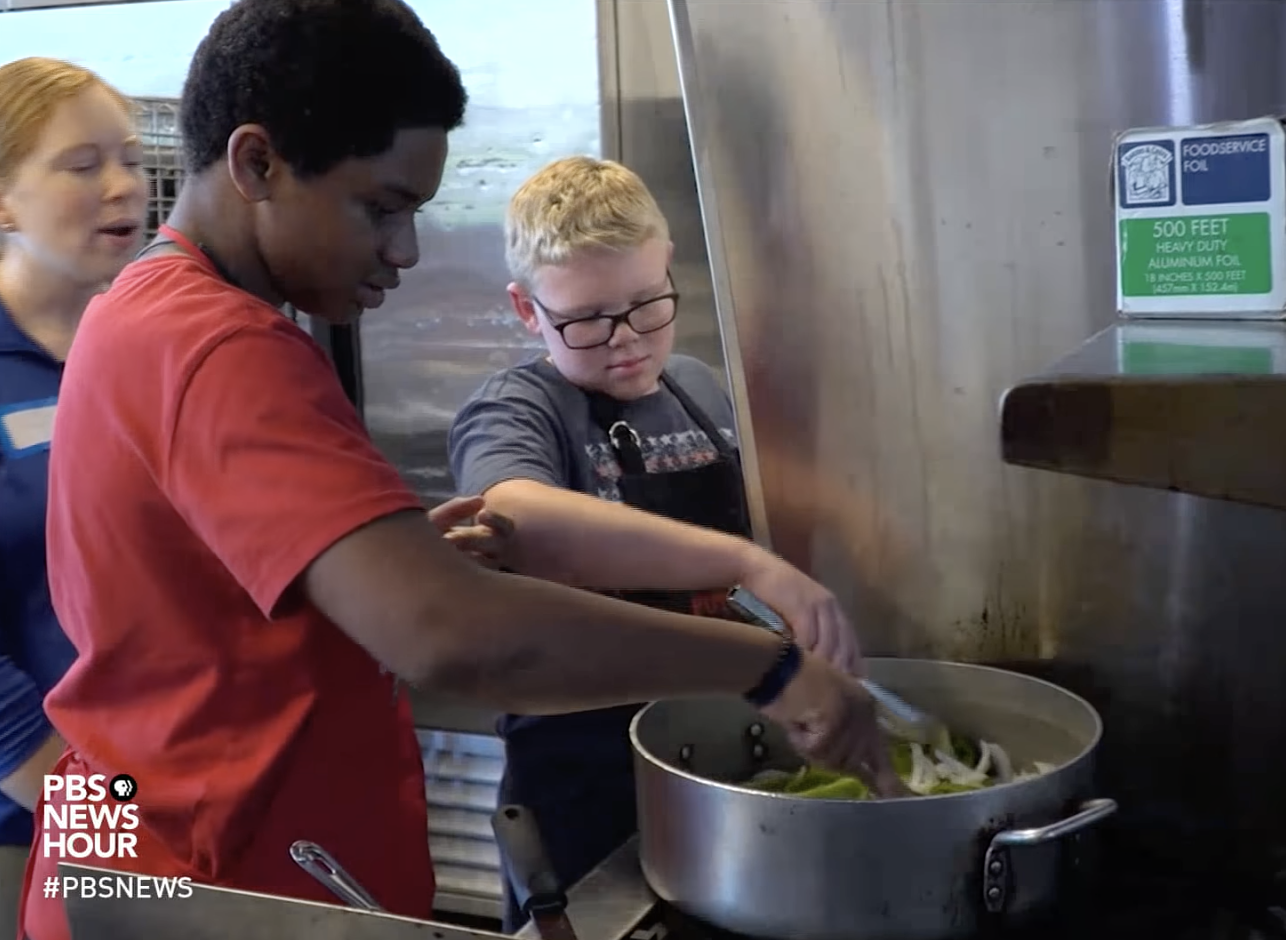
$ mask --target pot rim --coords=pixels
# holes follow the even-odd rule
[[[917,804],[921,802],[973,798],[1014,788],[1051,783],[1092,756],[1100,744],[1104,729],[1101,716],[1091,703],[1081,696],[1049,681],[1007,669],[971,663],[915,657],[866,657],[866,663],[895,662],[927,664],[934,668],[997,673],[1045,686],[1077,703],[1092,718],[1094,730],[1089,743],[1073,758],[1046,774],[1029,779],[994,785],[981,790],[945,794],[923,795],[875,800],[855,800],[843,798],[806,798],[809,804],[846,805],[854,808]],[[641,744],[637,730],[645,715],[656,707],[664,706],[665,700],[647,704],[634,715],[629,725],[629,736],[633,753],[665,772],[698,784],[761,799],[793,802],[803,799],[793,794],[768,792],[702,777],[662,760]]]

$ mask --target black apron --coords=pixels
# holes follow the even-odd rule
[[[197,249],[215,269],[218,275],[228,284],[240,290],[246,290],[233,276],[217,255],[208,246],[200,242],[193,242]],[[186,246],[163,234],[158,232],[154,239],[137,253],[134,260],[138,261],[159,248],[172,248],[190,256],[190,251]],[[282,311],[293,322],[298,322],[297,312],[292,307]]]
[[[542,719],[532,727],[515,730],[506,741],[506,772],[500,788],[500,802],[522,804],[531,811],[540,829],[551,863],[565,891],[578,882],[637,831],[632,755],[628,738],[628,725],[641,704]],[[660,380],[719,452],[715,462],[687,470],[649,473],[645,466],[638,433],[623,420],[624,404],[601,393],[587,393],[592,417],[612,445],[622,474],[618,481],[622,501],[631,507],[687,523],[750,538],[749,514],[738,453],[707,415],[672,378],[663,374]],[[677,612],[734,617],[723,602],[729,584],[707,592],[629,591],[605,593],[636,603]],[[506,880],[504,930],[514,933],[526,920],[515,905]]]

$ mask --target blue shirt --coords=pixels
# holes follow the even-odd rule
[[[0,304],[0,779],[6,778],[32,757],[53,730],[43,711],[43,696],[61,679],[77,654],[60,627],[51,604],[47,578],[45,525],[48,496],[48,466],[53,417],[64,366],[18,329],[4,307]],[[30,846],[33,834],[33,817],[22,807],[0,793],[0,845]]]

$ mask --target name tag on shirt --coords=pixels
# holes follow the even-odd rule
[[[57,403],[56,399],[47,399],[39,401],[27,402],[0,408],[0,452],[7,457],[17,457],[48,449],[52,440]]]

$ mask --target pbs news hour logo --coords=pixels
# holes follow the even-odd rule
[[[137,830],[140,822],[137,805],[134,800],[138,792],[138,783],[129,774],[119,774],[109,779],[103,774],[86,775],[46,775],[43,780],[44,798],[42,810],[41,845],[44,858],[79,860],[92,858],[111,859],[131,859],[137,857]]]
[[[75,861],[85,860],[92,867],[96,861],[136,859],[140,818],[137,804],[138,784],[132,776],[120,773],[110,779],[100,774],[86,776],[70,774],[44,776],[40,847],[45,858]],[[143,899],[190,898],[194,894],[190,877],[151,877],[120,872],[114,875],[52,875],[45,878],[43,888],[44,898],[132,898]]]

